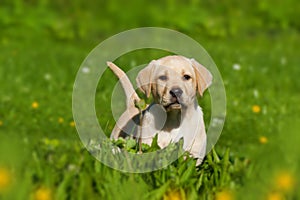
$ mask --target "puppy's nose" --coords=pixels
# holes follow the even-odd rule
[[[181,96],[183,92],[180,88],[172,88],[170,91],[170,95],[171,93],[172,97],[176,97],[177,98],[181,97]]]

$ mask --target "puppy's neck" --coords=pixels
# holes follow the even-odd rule
[[[194,99],[193,103],[191,105],[187,106],[183,106],[182,111],[182,113],[183,117],[189,119],[187,120],[191,120],[188,118],[192,117],[192,116],[196,111],[199,105],[198,106],[198,102],[197,99]]]
[[[163,128],[164,131],[168,131],[169,132],[173,129],[175,129],[179,127],[181,123],[181,110],[172,110],[168,112],[167,113],[167,118]]]

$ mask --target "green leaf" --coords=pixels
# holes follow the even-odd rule
[[[136,102],[135,103],[135,107],[139,109],[140,110],[145,110],[147,106],[146,102],[144,101],[146,100],[141,99],[140,101]]]
[[[126,149],[127,151],[131,149],[134,149],[136,147],[137,143],[135,139],[128,139],[126,142]]]
[[[183,185],[187,183],[192,176],[195,171],[196,164],[196,160],[190,160],[188,163],[188,168],[185,170],[180,179],[180,184]]]
[[[148,152],[153,152],[159,150],[160,148],[157,141],[158,139],[158,134],[156,134],[152,141],[150,148],[149,147]]]
[[[201,170],[200,177],[199,177],[197,182],[196,185],[196,190],[199,190],[203,183],[203,180],[204,172],[205,171]]]
[[[216,163],[219,163],[220,161],[220,159],[216,152],[214,148],[212,148],[212,152],[213,158]]]
[[[169,181],[167,182],[157,189],[153,190],[147,194],[146,195],[146,199],[162,199],[163,196],[166,192],[169,187],[169,186],[171,182]]]

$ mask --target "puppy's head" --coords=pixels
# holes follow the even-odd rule
[[[193,59],[189,59],[185,57],[181,56],[168,56],[160,59],[151,61],[147,67],[140,71],[136,79],[138,87],[149,97],[151,92],[154,98],[155,102],[161,104],[168,111],[176,109],[179,109],[193,105],[196,95],[197,90],[202,97],[204,91],[208,88],[212,81],[212,76],[210,72],[203,66]]]

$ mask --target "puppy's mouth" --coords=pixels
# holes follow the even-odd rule
[[[178,110],[182,108],[182,106],[180,102],[179,102],[177,98],[172,99],[172,102],[164,106],[164,107],[166,110],[167,111],[174,110]]]

